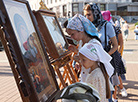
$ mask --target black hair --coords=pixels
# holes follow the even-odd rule
[[[66,28],[68,23],[68,20],[67,20],[63,23],[63,27]]]

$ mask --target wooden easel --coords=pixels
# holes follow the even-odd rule
[[[59,86],[61,90],[64,87],[68,86],[68,85],[73,83],[78,82],[77,74],[76,73],[73,67],[72,66],[72,52],[68,51],[67,48],[68,44],[67,39],[66,39],[60,26],[55,13],[51,11],[43,10],[39,10],[37,11],[33,11],[34,14],[38,23],[39,29],[41,33],[41,37],[42,36],[45,47],[47,49],[47,53],[48,53],[51,64],[53,67],[58,77],[57,79],[59,79]],[[52,30],[47,27],[49,26],[48,24],[50,23],[45,23],[45,21],[46,21],[51,23],[50,24],[56,25],[55,26],[51,26],[54,28],[56,26],[55,30],[58,28],[61,31],[56,34],[60,34],[59,38],[60,36],[63,40],[64,39],[65,44],[64,45],[66,51],[63,53],[62,54],[58,52],[56,44],[54,41],[53,37],[50,35],[54,35],[55,34],[49,31]],[[49,22],[51,21],[52,21],[52,20],[45,19],[48,17],[53,19],[53,21],[54,22]],[[62,70],[64,71],[61,71]]]
[[[73,60],[71,59],[72,55],[72,53],[69,53],[69,54],[58,60],[52,63],[51,63],[54,69],[55,70],[60,81],[59,84],[60,89],[61,89],[69,85],[70,84],[77,82],[79,82],[77,75],[72,65]],[[64,70],[62,74],[62,71],[60,69],[62,68]]]

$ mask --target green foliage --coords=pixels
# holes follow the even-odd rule
[[[137,23],[136,21],[135,26],[138,25],[138,21]]]

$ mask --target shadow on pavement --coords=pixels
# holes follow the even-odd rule
[[[0,76],[13,76],[12,72],[0,72]]]
[[[125,89],[126,88],[127,90],[127,88],[136,89],[138,90],[138,81],[134,81],[126,80],[127,81],[123,81]],[[138,94],[138,93],[137,92],[137,94]]]
[[[128,94],[128,96],[126,97],[121,97],[121,96],[120,94],[118,98],[120,99],[129,100],[131,100],[133,102],[138,102],[138,99],[134,97],[138,97],[138,95],[132,94]],[[124,102],[125,102],[125,101],[124,100]]]
[[[138,51],[138,49],[124,49],[123,51],[129,52]]]
[[[128,96],[127,97],[122,97],[121,94],[118,94],[118,97],[119,99],[123,99],[123,100],[130,100],[135,102],[138,102],[138,98],[137,97],[138,97],[138,81],[131,81],[131,80],[126,80],[126,81],[123,81],[124,84],[123,86],[126,88],[126,90],[129,89],[131,90],[131,93],[128,92]],[[119,93],[120,93],[120,89],[119,89]],[[135,90],[135,92],[132,91]],[[132,90],[131,89],[132,89]],[[133,93],[133,94],[132,94]]]
[[[138,46],[138,44],[124,44],[127,46]]]
[[[11,69],[7,68],[9,69],[4,68],[0,68],[0,71],[11,71]],[[1,67],[1,66],[0,65],[0,67]]]
[[[8,68],[8,69],[12,67],[9,66],[0,66],[0,69],[5,68],[3,69],[7,68]]]

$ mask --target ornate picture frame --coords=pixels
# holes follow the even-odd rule
[[[5,47],[9,47],[9,51],[6,51],[7,55],[11,54],[12,55],[7,58],[12,58],[13,60],[9,59],[12,70],[16,70],[18,73],[18,75],[14,73],[13,73],[16,80],[17,85],[21,94],[23,101],[25,97],[28,97],[28,100],[32,102],[40,101],[43,102],[45,101],[50,102],[54,97],[59,89],[58,85],[56,80],[54,71],[49,61],[41,36],[38,28],[37,23],[31,10],[28,2],[24,0],[1,0],[0,3],[0,24],[5,35],[5,38],[7,42],[7,46],[5,43],[4,45]],[[11,64],[15,64],[12,66]]]
[[[51,11],[45,10],[39,10],[37,11],[33,11],[34,14],[38,23],[39,28],[45,42],[47,49],[47,51],[51,57],[55,59],[65,55],[69,52],[68,49],[68,42],[65,37],[61,28],[61,26],[60,26],[55,13]]]

